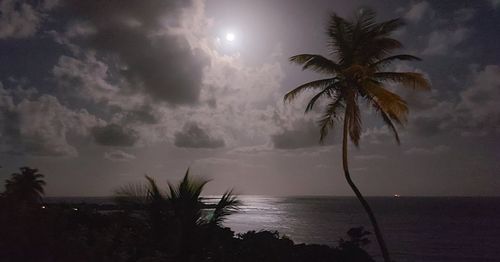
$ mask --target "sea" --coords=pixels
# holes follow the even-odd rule
[[[367,199],[376,215],[393,260],[399,262],[437,262],[450,261],[459,262],[500,261],[500,197],[368,197]],[[243,203],[238,213],[230,215],[225,222],[225,226],[229,227],[237,233],[242,233],[252,230],[275,230],[298,243],[337,245],[340,238],[347,238],[346,232],[353,227],[363,226],[366,230],[371,231],[371,225],[361,205],[355,197],[284,197],[253,196],[239,196]],[[57,198],[50,201],[102,203],[110,202],[109,198]],[[382,261],[376,240],[373,234],[369,237],[372,242],[364,248],[378,261]]]

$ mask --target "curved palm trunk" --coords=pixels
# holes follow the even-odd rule
[[[358,199],[361,203],[365,210],[368,215],[374,229],[375,234],[378,242],[385,262],[391,262],[389,255],[389,253],[381,232],[374,214],[370,207],[368,203],[364,198],[361,193],[352,180],[348,168],[347,150],[348,148],[348,119],[347,115],[344,116],[343,137],[342,152],[343,168],[346,180]]]

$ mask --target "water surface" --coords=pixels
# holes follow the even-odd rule
[[[393,259],[398,262],[417,261],[433,262],[452,261],[456,262],[469,261],[500,261],[500,198],[472,197],[402,197],[398,198],[386,197],[369,197],[368,199],[378,219]],[[371,232],[371,227],[367,217],[357,199],[353,197],[287,197],[239,196],[243,203],[239,213],[231,215],[224,224],[238,233],[254,230],[275,230],[290,237],[296,243],[311,243],[337,245],[340,237],[345,237],[347,230],[353,227],[363,226]],[[107,204],[112,203],[110,198],[50,198],[51,203],[63,201],[77,203],[81,202]],[[366,248],[373,256],[380,257],[376,240],[372,237],[372,243]]]

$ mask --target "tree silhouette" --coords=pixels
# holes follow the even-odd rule
[[[303,70],[307,69],[328,75],[328,78],[317,80],[303,84],[284,95],[284,101],[292,101],[299,94],[307,90],[313,90],[317,92],[306,106],[306,112],[311,111],[318,100],[325,99],[327,103],[322,116],[318,122],[320,126],[320,142],[324,139],[337,120],[343,119],[342,163],[346,180],[367,213],[371,222],[385,262],[391,261],[388,250],[374,214],[369,205],[351,179],[348,166],[348,138],[357,147],[359,143],[362,128],[359,104],[359,100],[363,100],[377,111],[385,123],[393,133],[399,145],[400,141],[395,124],[403,125],[406,121],[408,112],[408,105],[401,97],[387,89],[387,84],[391,83],[417,90],[430,90],[430,84],[420,73],[410,72],[398,72],[386,71],[387,67],[396,61],[419,61],[418,57],[405,54],[391,55],[395,50],[401,48],[402,44],[390,35],[403,25],[399,18],[377,23],[375,12],[365,9],[360,9],[352,20],[347,20],[334,14],[330,17],[327,30],[329,52],[333,59],[314,54],[302,54],[291,57],[289,61],[303,66]]]
[[[168,191],[162,191],[153,178],[146,176],[147,184],[130,184],[122,187],[115,191],[115,201],[122,206],[133,208],[147,206],[155,210],[159,213],[166,212],[187,223],[194,225],[215,224],[219,225],[229,215],[237,211],[238,207],[241,203],[234,194],[232,190],[226,191],[215,205],[206,204],[201,195],[204,187],[210,180],[194,179],[189,176],[189,168],[182,180],[177,184],[168,183]],[[203,215],[203,210],[210,208],[214,210],[208,215]]]
[[[115,193],[115,198],[117,203],[127,208],[138,209],[145,207],[148,218],[150,222],[154,237],[158,242],[166,237],[163,233],[168,234],[173,240],[178,242],[180,253],[180,257],[182,261],[189,260],[194,246],[198,246],[201,240],[197,238],[199,231],[214,226],[220,226],[221,222],[229,215],[238,210],[240,202],[236,197],[231,190],[225,192],[219,201],[214,205],[210,205],[205,202],[201,196],[204,187],[210,180],[194,179],[189,176],[189,168],[182,180],[177,184],[168,183],[168,190],[162,191],[153,178],[146,176],[148,184],[137,185],[131,184],[118,189]],[[209,209],[214,210],[206,214]]]
[[[11,178],[6,180],[5,185],[5,190],[4,195],[7,199],[17,201],[28,204],[34,204],[42,202],[42,197],[44,193],[44,187],[46,184],[43,179],[45,175],[38,173],[38,169],[35,169],[27,167],[21,167],[20,169],[21,173],[15,173],[11,175]]]

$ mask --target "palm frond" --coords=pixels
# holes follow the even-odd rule
[[[333,13],[330,17],[328,26],[327,27],[327,33],[329,37],[329,41],[330,53],[338,57],[339,64],[343,64],[352,52],[352,31],[353,27],[352,24],[347,21],[343,18]]]
[[[361,8],[356,12],[356,16],[353,20],[357,22],[356,23],[353,30],[356,34],[360,34],[355,36],[357,38],[362,38],[369,32],[373,31],[373,29],[376,25],[376,14],[372,9],[366,8]]]
[[[377,38],[366,42],[358,48],[360,49],[357,55],[357,60],[364,64],[367,63],[369,64],[390,54],[395,50],[403,47],[402,43],[395,39],[387,37],[382,38]]]
[[[310,69],[319,73],[335,74],[338,71],[339,67],[335,62],[320,55],[312,54],[301,54],[294,56],[290,57],[289,61],[296,64],[303,65],[302,70]]]
[[[399,60],[402,61],[420,61],[422,60],[418,57],[410,55],[405,54],[401,54],[399,55],[395,55],[387,57],[386,57],[375,62],[370,65],[371,68],[381,68],[385,66],[389,65],[395,61]]]
[[[143,184],[129,184],[121,187],[115,190],[113,198],[118,205],[131,207],[138,206],[142,206],[148,204],[148,193],[149,191],[147,186]]]
[[[396,18],[383,22],[379,23],[375,26],[374,30],[377,34],[380,37],[384,36],[388,36],[395,31],[404,25],[404,21],[400,18]]]
[[[152,178],[146,175],[145,177],[148,183],[147,190],[148,190],[147,195],[151,202],[161,202],[165,201],[165,198],[162,193],[155,180]]]
[[[337,94],[339,90],[340,87],[334,84],[332,84],[323,90],[312,97],[308,103],[306,107],[305,112],[306,113],[312,110],[314,106],[318,99],[324,96],[330,97],[331,98]]]
[[[366,81],[362,86],[363,90],[367,93],[368,97],[367,97],[371,102],[375,102],[378,107],[383,111],[388,114],[390,118],[400,124],[406,121],[409,110],[406,102],[398,95],[389,91],[382,86],[378,82]]]
[[[191,179],[189,176],[189,169],[188,169],[183,179],[180,183],[177,188],[177,192],[178,192],[180,197],[184,197],[194,199],[198,199],[204,187],[209,181],[210,180],[198,179]]]
[[[241,201],[237,199],[238,198],[234,195],[232,190],[228,190],[230,191],[225,192],[217,204],[209,221],[209,223],[213,224],[218,225],[220,226],[227,216],[234,213],[238,211],[240,204],[241,206]]]
[[[318,123],[320,127],[320,143],[322,143],[327,136],[329,131],[329,129],[333,128],[335,122],[338,118],[338,110],[344,108],[344,105],[342,101],[344,99],[340,96],[337,96],[334,100],[334,101],[328,104],[326,109],[322,116],[318,122]]]
[[[285,103],[287,101],[291,102],[293,100],[301,93],[307,90],[316,89],[320,89],[322,90],[326,88],[331,85],[335,84],[337,78],[333,77],[335,78],[330,78],[312,81],[301,85],[297,87],[291,91],[286,94],[285,93],[284,99]]]
[[[392,82],[403,85],[404,87],[408,87],[417,90],[430,90],[430,84],[426,78],[422,74],[413,72],[378,72],[374,74],[374,78],[378,81],[384,82],[384,81],[388,82]]]
[[[401,143],[400,140],[398,132],[395,126],[390,117],[379,105],[375,100],[372,104],[376,110],[378,112],[379,112],[384,122],[389,128],[392,132],[395,138],[398,145]]]

